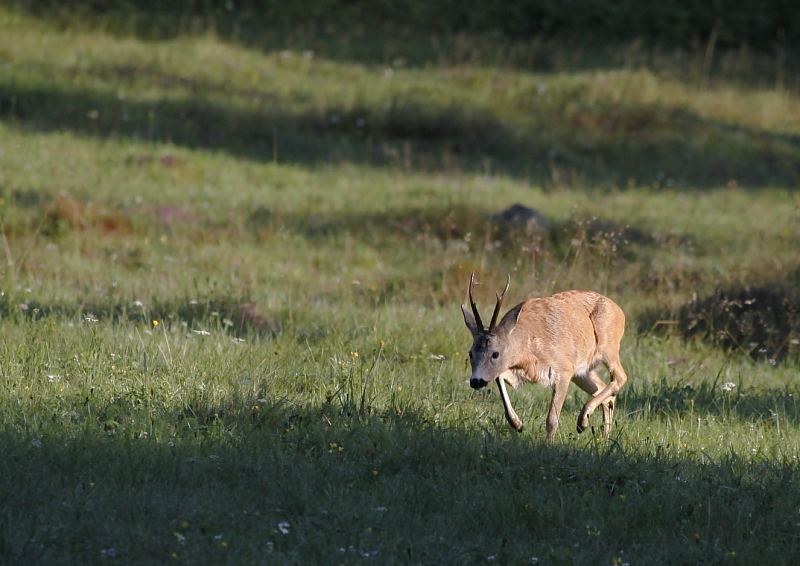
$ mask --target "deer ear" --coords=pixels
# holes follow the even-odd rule
[[[506,313],[497,327],[497,331],[508,334],[514,329],[522,310],[523,304],[520,303]]]
[[[466,306],[462,304],[461,308],[464,319],[465,324],[473,335],[477,334],[478,330],[477,325],[475,318],[473,314]]]

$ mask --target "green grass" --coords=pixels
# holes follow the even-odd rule
[[[385,564],[576,564],[792,564],[798,561],[800,490],[797,286],[800,221],[797,92],[746,87],[722,77],[705,84],[659,67],[560,68],[548,73],[452,64],[391,68],[251,49],[204,34],[153,42],[55,26],[14,12],[0,10],[0,259],[0,368],[0,564],[172,563]],[[526,430],[518,435],[506,425],[497,393],[472,391],[467,384],[469,334],[458,311],[471,270],[478,272],[480,305],[484,310],[508,271],[513,277],[507,303],[570,288],[598,289],[620,303],[629,318],[621,356],[630,379],[622,392],[610,441],[597,431],[573,432],[583,394],[571,391],[554,445],[543,442],[548,392],[533,385],[511,394]],[[760,288],[783,303],[767,305],[741,329],[727,325],[718,289],[752,298]],[[504,225],[490,216],[517,202],[537,208],[553,225],[539,230]],[[708,321],[694,336],[691,316]]]

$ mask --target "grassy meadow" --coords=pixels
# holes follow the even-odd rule
[[[797,81],[751,53],[646,52],[636,43],[590,66],[565,44],[519,46],[548,56],[546,68],[517,66],[520,54],[491,66],[445,56],[411,64],[394,43],[381,64],[325,57],[324,45],[261,49],[195,29],[165,40],[147,40],[94,27],[65,27],[0,7],[0,559],[0,565],[67,564],[797,564],[800,560],[800,95]],[[610,440],[601,435],[599,414],[583,435],[574,432],[584,393],[571,389],[554,444],[543,441],[549,392],[534,385],[510,393],[526,429],[519,435],[507,426],[496,390],[475,392],[468,386],[470,336],[458,310],[474,269],[484,313],[509,272],[513,281],[505,304],[576,287],[604,292],[624,308],[628,322],[621,355],[630,380],[621,393]],[[515,224],[493,216],[517,202],[534,208],[548,220],[536,226]]]

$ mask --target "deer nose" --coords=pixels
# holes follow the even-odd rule
[[[470,381],[470,386],[475,389],[479,389],[482,388],[487,385],[486,381],[480,378],[471,378]]]

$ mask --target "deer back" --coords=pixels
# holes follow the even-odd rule
[[[619,307],[610,300],[597,293],[588,291],[568,291],[544,298],[531,299],[522,303],[508,345],[519,359],[516,363],[528,369],[531,374],[529,380],[538,381],[543,367],[571,377],[574,373],[583,373],[603,358],[607,346],[616,339],[617,349],[624,327],[624,315]]]

